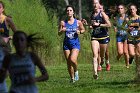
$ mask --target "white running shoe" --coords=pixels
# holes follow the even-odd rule
[[[78,71],[75,72],[75,76],[74,80],[77,81],[79,80]]]
[[[76,80],[72,79],[71,78],[70,83],[75,83],[75,81]]]

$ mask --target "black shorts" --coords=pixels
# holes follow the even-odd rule
[[[139,42],[140,44],[140,40],[127,40],[127,44],[130,44],[137,45]]]
[[[96,38],[92,38],[91,41],[93,40],[97,40],[100,44],[108,44],[110,41],[110,37],[105,37],[107,38],[100,39]]]

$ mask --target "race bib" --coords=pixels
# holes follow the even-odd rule
[[[132,37],[137,37],[139,32],[138,30],[133,30],[135,31],[131,31],[130,34]]]
[[[94,30],[94,34],[98,34],[102,33],[102,32],[99,27],[95,29]]]
[[[67,35],[67,37],[71,39],[74,38],[75,32],[68,32]]]
[[[23,83],[21,82],[26,82],[24,81],[28,80],[28,76],[25,74],[17,74],[13,79],[15,85],[19,85]]]
[[[127,34],[126,31],[122,30],[121,30],[117,32],[118,35],[123,36]]]

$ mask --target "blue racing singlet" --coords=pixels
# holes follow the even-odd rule
[[[8,71],[9,69],[9,71],[11,82],[10,92],[15,93],[38,93],[38,92],[37,88],[35,84],[24,84],[23,82],[30,79],[31,77],[35,77],[35,66],[33,62],[32,61],[30,53],[27,53],[25,57],[23,58],[19,58],[19,56],[15,54],[11,54],[11,59],[10,63]]]
[[[0,35],[4,37],[9,37],[9,29],[7,27],[5,22],[6,16],[3,17],[3,21],[4,22],[0,23]]]
[[[7,86],[6,87],[6,82],[5,79],[3,83],[0,83],[0,93],[8,93]],[[3,60],[5,55],[5,54],[2,48],[0,46],[0,68],[1,70]]]
[[[91,34],[91,37],[100,38],[109,36],[108,35],[108,29],[106,27],[94,26],[93,25],[93,30]],[[95,21],[101,24],[105,24],[105,22],[101,14],[101,12],[96,16],[91,16],[91,20],[94,21]],[[92,13],[92,15],[93,15],[93,14]]]
[[[122,30],[121,26],[122,26],[125,19],[126,19],[126,15],[124,20],[120,19],[120,17],[117,17],[117,30],[118,30],[116,35],[119,36],[126,36],[127,34],[125,30]],[[127,28],[128,27],[126,23],[125,28]]]
[[[77,32],[76,32],[78,28],[77,24],[77,20],[75,19],[74,18],[74,23],[73,24],[69,24],[67,20],[65,22],[66,31],[65,35],[65,39],[68,40],[72,40],[78,38],[78,36]]]
[[[65,21],[65,25],[66,29],[64,41],[63,45],[63,49],[66,50],[70,50],[74,48],[80,49],[80,44],[77,32],[78,27],[77,23],[77,19],[74,19],[74,23],[73,24],[69,24],[67,20]]]

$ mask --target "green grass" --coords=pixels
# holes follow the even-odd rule
[[[129,69],[125,68],[124,64],[120,63],[114,63],[112,64],[111,65],[111,69],[110,71],[106,71],[104,66],[102,72],[99,72],[99,79],[97,80],[93,79],[92,74],[92,65],[90,64],[79,64],[78,69],[79,67],[79,72],[80,80],[74,83],[69,83],[69,76],[67,71],[66,64],[62,64],[57,66],[49,66],[47,67],[50,77],[49,81],[47,82],[37,83],[40,93],[139,93],[140,89],[140,86],[132,81],[134,80],[135,76],[135,64],[132,64]]]
[[[92,65],[90,64],[80,64],[78,65],[80,80],[74,83],[69,83],[69,76],[67,70],[66,64],[63,64],[55,66],[47,66],[47,69],[49,73],[50,78],[49,79],[47,82],[38,82],[36,83],[38,87],[39,91],[39,93],[139,93],[140,91],[140,86],[139,84],[135,82],[135,84],[133,81],[135,77],[135,64],[133,63],[128,70],[124,65],[125,64],[118,62],[120,63],[112,63],[111,65],[111,69],[110,71],[106,71],[105,68],[105,66],[103,66],[103,70],[100,72],[99,73],[99,79],[97,80],[93,79],[92,75]],[[8,87],[10,86],[10,82],[9,79],[7,79]],[[37,75],[39,75],[39,71],[37,71]]]

